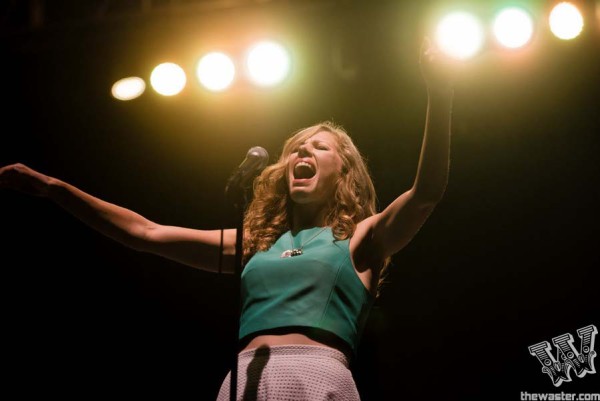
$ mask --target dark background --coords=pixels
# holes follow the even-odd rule
[[[434,19],[450,2],[411,5],[389,1],[278,1],[248,2],[182,1],[177,9],[157,0],[144,13],[139,2],[47,2],[42,21],[30,20],[28,2],[6,2],[2,10],[3,127],[0,136],[0,166],[19,161],[161,223],[207,229],[220,227],[231,213],[223,205],[223,191],[227,178],[252,146],[265,146],[274,161],[285,138],[297,129],[330,119],[344,126],[368,159],[382,208],[412,185],[425,120],[426,92],[418,67],[419,46]],[[482,53],[468,63],[455,91],[451,175],[445,198],[413,241],[395,259],[390,281],[372,312],[353,369],[363,400],[458,400],[520,400],[520,392],[598,392],[598,375],[587,375],[555,388],[527,347],[568,332],[579,345],[576,329],[598,322],[598,257],[600,33],[594,2],[584,3],[587,27],[578,39],[564,42],[552,37],[544,21],[550,3],[525,1],[536,19],[536,35],[529,47],[517,52],[502,51],[490,39]],[[2,190],[0,197],[3,344],[2,357],[7,387],[24,395],[50,395],[68,399],[121,396],[213,400],[227,371],[236,314],[232,277],[208,273],[130,250],[94,232],[50,202]],[[256,89],[240,80],[226,93],[214,94],[202,90],[191,75],[196,59],[205,51],[221,47],[236,56],[255,39],[270,36],[288,45],[295,61],[291,77],[280,88]],[[148,78],[152,66],[161,61],[179,62],[188,73],[188,87],[178,96],[163,98],[149,89],[137,100],[122,102],[110,98],[110,85],[129,74]],[[474,10],[487,19],[500,3],[475,2]]]

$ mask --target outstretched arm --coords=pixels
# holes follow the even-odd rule
[[[49,199],[92,228],[126,246],[136,250],[156,254],[199,269],[217,272],[219,268],[221,237],[221,230],[200,230],[157,224],[130,210],[97,198],[67,183],[40,173],[22,164],[15,164],[0,168],[0,188],[13,189],[24,193]],[[223,231],[223,245],[222,272],[233,273],[235,247],[235,228]]]
[[[382,212],[364,221],[362,230],[376,263],[397,252],[408,244],[429,216],[444,194],[448,178],[449,166],[451,112],[453,93],[453,86],[458,64],[442,55],[426,38],[421,49],[420,60],[421,71],[427,86],[428,96],[427,110],[424,134],[415,180],[412,187],[396,199]]]

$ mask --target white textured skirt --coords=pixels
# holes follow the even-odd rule
[[[262,347],[240,352],[238,356],[238,376],[236,400],[243,401],[359,401],[360,398],[345,355],[341,352],[335,349],[327,347],[310,345],[287,345],[283,346]],[[230,401],[230,371],[221,386],[217,401]]]

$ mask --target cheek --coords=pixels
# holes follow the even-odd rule
[[[341,163],[333,162],[330,167],[329,171],[325,178],[325,180],[328,186],[336,187],[339,182],[341,181],[342,173],[342,168]]]

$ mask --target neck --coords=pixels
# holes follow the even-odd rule
[[[322,205],[308,204],[295,204],[292,213],[292,231],[296,232],[305,229],[318,226],[320,227],[325,226],[325,219],[327,212],[327,208]]]

